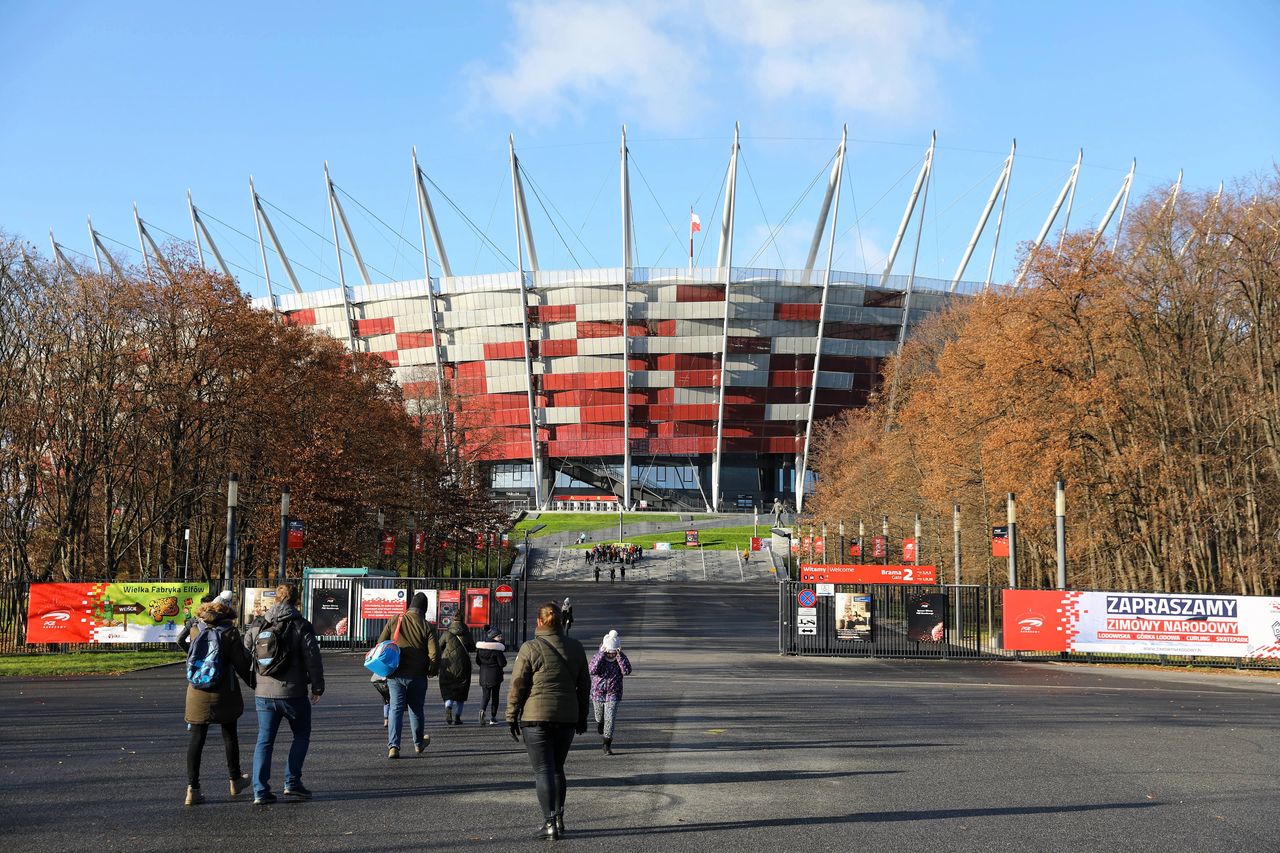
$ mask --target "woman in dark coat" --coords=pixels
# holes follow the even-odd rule
[[[251,683],[250,659],[235,623],[237,611],[222,599],[202,604],[197,612],[198,630],[191,630],[193,644],[200,632],[213,630],[220,633],[220,645],[225,671],[221,681],[214,690],[200,690],[188,683],[185,701],[185,718],[191,733],[187,754],[188,786],[184,805],[191,806],[204,802],[199,779],[202,753],[210,725],[215,723],[221,726],[230,781],[229,787],[231,796],[236,796],[248,786],[248,775],[241,774],[237,722],[245,709],[239,682]]]
[[[497,724],[499,692],[503,679],[503,672],[507,664],[502,634],[495,630],[490,630],[486,640],[477,643],[476,663],[479,668],[479,682],[483,692],[480,720],[481,725],[486,724],[486,711],[488,717],[487,724],[491,726]]]
[[[464,705],[468,697],[472,671],[471,655],[475,652],[474,642],[460,615],[456,615],[443,635],[440,649],[439,686],[445,709],[445,720],[447,725],[461,725]]]

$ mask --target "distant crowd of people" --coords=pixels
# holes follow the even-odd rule
[[[177,642],[188,652],[185,715],[188,729],[186,806],[205,803],[201,782],[201,758],[210,725],[219,724],[223,734],[230,794],[233,799],[252,786],[254,805],[265,806],[278,802],[270,784],[273,749],[281,723],[287,722],[293,737],[286,761],[282,796],[307,801],[313,794],[301,781],[311,736],[313,706],[325,692],[324,666],[313,626],[299,613],[297,588],[287,583],[276,589],[276,604],[240,631],[231,592],[204,598],[195,616],[184,627]],[[565,836],[566,760],[574,737],[585,733],[593,717],[606,755],[611,755],[623,678],[633,671],[616,629],[608,632],[589,661],[582,643],[568,636],[574,612],[568,597],[561,605],[551,601],[539,606],[535,637],[521,646],[514,664],[504,720],[514,741],[524,741],[544,821],[536,834],[555,840]],[[403,615],[388,621],[378,641],[392,641],[400,651],[395,670],[371,679],[382,700],[388,759],[399,759],[406,711],[414,750],[422,754],[430,743],[424,709],[429,677],[438,679],[446,725],[462,725],[475,662],[483,695],[479,718],[481,725],[497,725],[499,694],[507,664],[502,633],[485,625],[485,639],[476,643],[460,617],[441,630],[427,619],[428,596],[417,592]],[[241,773],[238,722],[246,708],[240,683],[254,690],[258,731],[251,774]],[[598,546],[602,560],[613,550],[613,560],[635,559],[637,546]]]

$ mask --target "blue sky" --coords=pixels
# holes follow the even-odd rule
[[[880,271],[930,132],[938,131],[938,149],[920,254],[920,275],[950,278],[1013,137],[1019,142],[996,277],[1012,270],[1016,242],[1034,237],[1081,146],[1085,157],[1071,225],[1097,222],[1135,156],[1138,194],[1169,186],[1182,167],[1188,189],[1203,191],[1271,169],[1280,156],[1280,118],[1274,86],[1280,78],[1280,4],[1269,2],[886,3],[875,0],[608,2],[526,0],[476,3],[0,3],[0,227],[47,248],[49,227],[68,248],[87,253],[86,214],[104,235],[135,247],[131,204],[155,227],[189,239],[185,192],[190,187],[227,258],[245,268],[241,285],[256,296],[265,292],[253,232],[247,182],[252,173],[269,209],[306,290],[337,279],[321,170],[327,158],[336,183],[369,211],[343,199],[375,280],[421,277],[409,155],[416,144],[424,169],[506,255],[515,255],[506,134],[540,191],[529,195],[542,267],[619,266],[618,136],[628,124],[639,265],[683,266],[689,206],[711,226],[736,120],[742,122],[744,168],[740,174],[735,264],[802,266],[822,188],[801,195],[833,154],[844,122],[852,138],[836,253],[838,269]],[[441,197],[436,202],[455,273],[507,271],[512,263],[490,252]],[[989,229],[965,278],[982,278],[991,237]],[[700,257],[714,264],[714,227],[709,227]],[[136,249],[108,243],[124,259],[138,260]],[[774,242],[766,239],[795,206]]]

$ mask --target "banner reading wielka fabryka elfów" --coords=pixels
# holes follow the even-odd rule
[[[1280,658],[1280,598],[1219,595],[1016,590],[1003,591],[1004,649],[1022,651],[1097,652],[1224,657]]]
[[[29,588],[27,643],[117,643],[174,642],[186,619],[191,618],[201,598],[209,590],[206,583],[32,583]]]

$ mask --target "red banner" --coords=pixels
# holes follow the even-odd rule
[[[907,538],[903,540],[902,549],[903,558],[904,562],[914,562],[916,559],[917,546],[915,538]]]
[[[761,537],[752,537],[750,541],[750,551],[760,551],[762,547],[762,541]]]
[[[851,557],[860,557],[862,553],[861,545],[856,543],[849,546],[848,551],[848,555]]]
[[[1008,532],[1008,526],[992,527],[992,557],[1003,557],[1007,558],[1010,554]]]
[[[862,584],[897,584],[932,585],[937,583],[936,567],[929,565],[890,565],[870,564],[868,565],[802,565],[800,580],[806,583]]]
[[[305,535],[306,525],[302,520],[290,519],[288,523],[287,534],[287,550],[298,550],[303,548],[305,543]]]
[[[383,555],[389,556],[394,554],[396,546],[396,535],[393,533],[384,533],[382,540]]]
[[[413,549],[415,553],[421,553],[425,552],[426,534],[424,531],[418,531],[414,533],[413,540]]]
[[[882,558],[886,556],[887,550],[887,545],[885,537],[878,536],[873,538],[872,543],[872,554],[873,558]]]

